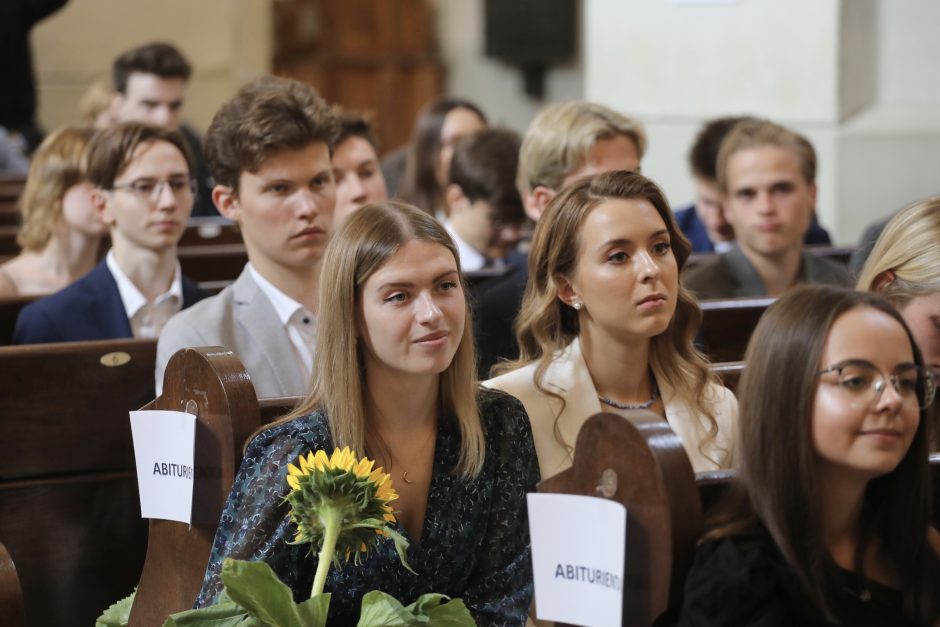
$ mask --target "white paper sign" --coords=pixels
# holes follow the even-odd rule
[[[531,540],[537,618],[591,627],[620,627],[622,613],[626,517],[626,510],[622,504],[606,499],[585,496],[533,493],[528,495],[528,509]]]
[[[196,422],[196,416],[182,412],[158,410],[130,411],[130,417],[135,454],[142,517],[170,520],[191,524]]]

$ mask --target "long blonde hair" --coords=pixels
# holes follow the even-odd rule
[[[90,128],[74,126],[65,126],[50,134],[40,145],[33,156],[25,186],[20,201],[22,224],[16,240],[24,250],[39,251],[49,242],[56,225],[62,216],[64,196],[70,188],[86,178],[86,158],[87,148],[94,131]]]
[[[319,409],[326,413],[334,446],[348,446],[359,452],[367,451],[363,347],[356,324],[364,283],[378,270],[408,241],[414,240],[439,244],[451,252],[459,267],[459,256],[454,244],[442,226],[428,214],[408,204],[390,201],[365,206],[353,213],[329,243],[322,263],[318,313],[320,330],[314,362],[311,392],[292,413],[278,422],[286,421]],[[470,312],[467,305],[463,334],[452,362],[440,376],[439,399],[441,415],[455,417],[461,434],[461,449],[456,471],[467,479],[476,476],[482,467],[485,456],[485,442],[476,398],[475,363]]]
[[[565,400],[543,385],[543,378],[556,353],[569,345],[580,333],[577,311],[561,302],[555,280],[556,275],[570,275],[575,269],[580,248],[580,232],[587,215],[606,199],[643,199],[651,203],[665,223],[679,270],[683,267],[691,251],[691,246],[676,225],[665,197],[657,185],[640,174],[622,171],[613,171],[583,180],[568,187],[552,200],[537,223],[529,255],[529,278],[516,324],[520,356],[518,360],[495,367],[494,372],[507,372],[533,363],[537,363],[534,382],[541,393]],[[708,423],[708,432],[699,444],[699,450],[705,454],[706,446],[716,438],[719,429],[711,405],[704,400],[707,386],[716,380],[709,370],[706,358],[693,346],[693,338],[701,323],[702,315],[696,300],[679,284],[676,310],[666,330],[651,339],[650,366],[657,380],[666,384]],[[555,438],[569,449],[573,444],[562,441],[556,418]]]
[[[899,310],[916,297],[940,292],[940,195],[918,201],[903,209],[888,222],[862,269],[856,288],[863,291],[876,291]],[[879,286],[880,280],[888,272],[894,273],[893,279]]]

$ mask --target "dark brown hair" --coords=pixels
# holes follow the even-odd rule
[[[896,320],[906,331],[916,364],[923,365],[921,355],[901,315],[879,296],[831,286],[804,286],[787,293],[768,309],[756,328],[746,354],[747,367],[739,385],[738,490],[716,519],[718,526],[706,538],[768,534],[797,575],[807,595],[828,619],[839,619],[832,601],[840,585],[837,567],[823,544],[819,514],[819,491],[812,434],[812,412],[822,354],[832,325],[844,313],[860,307],[872,307]],[[907,618],[932,625],[940,612],[940,559],[927,542],[931,508],[930,501],[926,413],[922,409],[917,430],[907,454],[893,471],[870,481],[865,492],[860,547],[869,546],[876,536],[899,576]]]
[[[244,171],[256,172],[271,154],[284,149],[299,149],[315,143],[324,143],[331,149],[339,132],[339,124],[335,115],[324,101],[310,85],[296,80],[265,75],[245,85],[215,113],[205,138],[205,154],[216,183],[230,187],[237,192],[240,174]]]
[[[167,79],[177,78],[186,81],[191,77],[191,65],[177,48],[168,43],[156,42],[134,48],[123,53],[113,62],[112,71],[112,82],[114,90],[125,95],[129,78],[133,73],[151,74]]]
[[[443,193],[436,176],[436,165],[441,146],[441,133],[447,113],[455,109],[462,108],[474,112],[485,124],[488,120],[481,109],[470,101],[456,98],[442,98],[427,104],[418,117],[408,149],[405,168],[398,195],[404,200],[431,214],[443,204]]]
[[[471,203],[480,200],[488,202],[493,208],[499,220],[505,223],[516,224],[523,222],[526,217],[519,191],[515,184],[521,139],[517,133],[504,129],[492,128],[483,130],[462,139],[456,144],[449,172],[449,183],[460,187],[464,195]]]
[[[689,152],[688,159],[692,174],[701,178],[714,182],[717,178],[717,160],[721,143],[734,126],[741,121],[754,119],[747,117],[724,117],[709,121],[699,131]]]
[[[338,106],[334,106],[333,111],[339,122],[339,133],[333,145],[338,146],[351,137],[359,137],[364,139],[369,142],[373,149],[378,153],[378,142],[375,134],[371,117],[355,111],[345,110]]]
[[[124,122],[97,132],[89,143],[87,157],[87,177],[96,187],[107,190],[112,189],[116,179],[126,168],[134,152],[139,145],[161,141],[169,143],[176,147],[184,156],[190,175],[193,175],[193,162],[189,147],[184,137],[180,132],[138,122]]]

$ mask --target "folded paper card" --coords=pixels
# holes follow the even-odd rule
[[[622,614],[626,517],[626,510],[622,504],[606,499],[574,495],[528,494],[528,509],[532,551],[536,614],[539,619],[593,627],[620,627]]]
[[[130,411],[130,417],[135,454],[142,517],[170,520],[191,524],[194,465],[196,416],[182,412],[158,410]]]

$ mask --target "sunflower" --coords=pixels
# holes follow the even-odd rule
[[[346,447],[335,449],[330,457],[322,450],[299,456],[297,464],[288,464],[287,482],[291,490],[285,498],[291,507],[290,517],[298,528],[292,544],[311,543],[311,552],[318,551],[319,559],[313,590],[314,595],[322,592],[329,564],[339,565],[341,555],[358,564],[369,555],[380,537],[392,538],[403,565],[410,570],[404,555],[409,542],[392,526],[396,521],[390,502],[398,498],[389,475],[380,468],[374,468],[374,461],[365,458],[359,459],[354,451]]]

